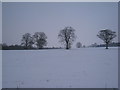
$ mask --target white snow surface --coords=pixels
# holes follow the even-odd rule
[[[117,88],[118,86],[118,48],[110,48],[107,50],[104,48],[79,48],[81,49],[76,49],[66,50],[62,49],[46,50],[3,50],[2,55],[3,53],[2,70],[2,88]]]

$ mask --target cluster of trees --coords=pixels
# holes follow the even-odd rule
[[[22,36],[21,45],[19,46],[11,46],[12,48],[14,47],[22,49],[34,49],[34,47],[37,47],[39,49],[45,48],[43,47],[47,45],[47,37],[45,33],[43,32],[35,32],[34,35],[29,34],[31,33],[26,33]],[[59,42],[61,42],[61,44],[65,46],[66,49],[70,49],[72,45],[76,38],[75,31],[76,30],[71,27],[65,27],[64,29],[60,30],[59,34],[58,35]],[[112,31],[108,29],[103,30],[99,31],[97,35],[100,39],[104,41],[106,49],[108,49],[108,47],[109,45],[116,36],[116,32]],[[76,45],[77,49],[78,48],[82,47],[82,45],[79,41]],[[4,44],[3,48],[3,50],[5,46]],[[83,47],[85,47],[84,45]]]
[[[33,48],[33,45],[37,47],[39,49],[45,48],[43,47],[47,45],[47,37],[45,33],[43,32],[36,32],[35,34],[31,36],[31,34],[30,33],[26,33],[22,36],[22,40],[20,41],[22,41],[21,45],[25,47],[25,49],[28,49]],[[71,47],[71,46],[75,40],[76,38],[75,34],[75,30],[71,27],[65,27],[62,31],[61,29],[58,35],[59,40],[64,46],[65,44],[66,49],[70,49]],[[80,47],[79,45],[78,48]]]
[[[21,45],[25,47],[25,49],[29,49],[34,47],[32,46],[35,45],[37,46],[37,48],[41,49],[45,46],[47,45],[47,39],[46,41],[47,37],[46,34],[43,32],[36,32],[35,34],[31,36],[31,34],[30,33],[26,33],[22,36]]]

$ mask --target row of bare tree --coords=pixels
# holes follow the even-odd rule
[[[37,48],[41,49],[42,48],[47,45],[47,37],[45,33],[43,32],[36,32],[35,34],[31,36],[31,34],[29,33],[24,34],[21,41],[23,42],[20,44],[27,48],[31,48],[33,45],[33,44],[37,46]],[[58,35],[59,41],[67,48],[65,49],[70,49],[72,45],[76,38],[75,31],[76,30],[71,27],[65,27],[64,29],[60,30],[59,34]],[[115,39],[116,35],[116,32],[112,31],[108,29],[103,30],[99,31],[97,36],[101,39],[103,40],[106,45],[106,49],[108,49],[109,42],[110,43],[111,43],[114,37]],[[81,43],[79,42],[75,45],[79,48],[81,47]]]

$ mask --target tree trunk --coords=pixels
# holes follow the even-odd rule
[[[66,49],[69,49],[69,46],[67,42],[66,45]]]
[[[41,46],[39,46],[38,49],[43,49],[43,47]]]
[[[108,43],[106,43],[106,49],[108,49]]]

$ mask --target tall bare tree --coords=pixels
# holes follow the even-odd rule
[[[72,44],[76,37],[75,34],[75,30],[71,27],[65,27],[62,31],[61,29],[58,35],[59,40],[60,38],[60,42],[64,44],[66,48],[66,49],[70,49]]]
[[[33,44],[33,39],[30,33],[26,33],[22,36],[21,45],[23,45],[26,49],[31,48],[34,43]]]
[[[108,49],[108,46],[116,36],[116,32],[112,31],[108,29],[103,30],[99,31],[99,32],[97,36],[101,39],[103,40],[106,45],[106,49]]]
[[[35,43],[39,49],[41,49],[45,46],[47,45],[47,39],[46,41],[47,37],[46,34],[43,32],[37,32],[33,35]]]

